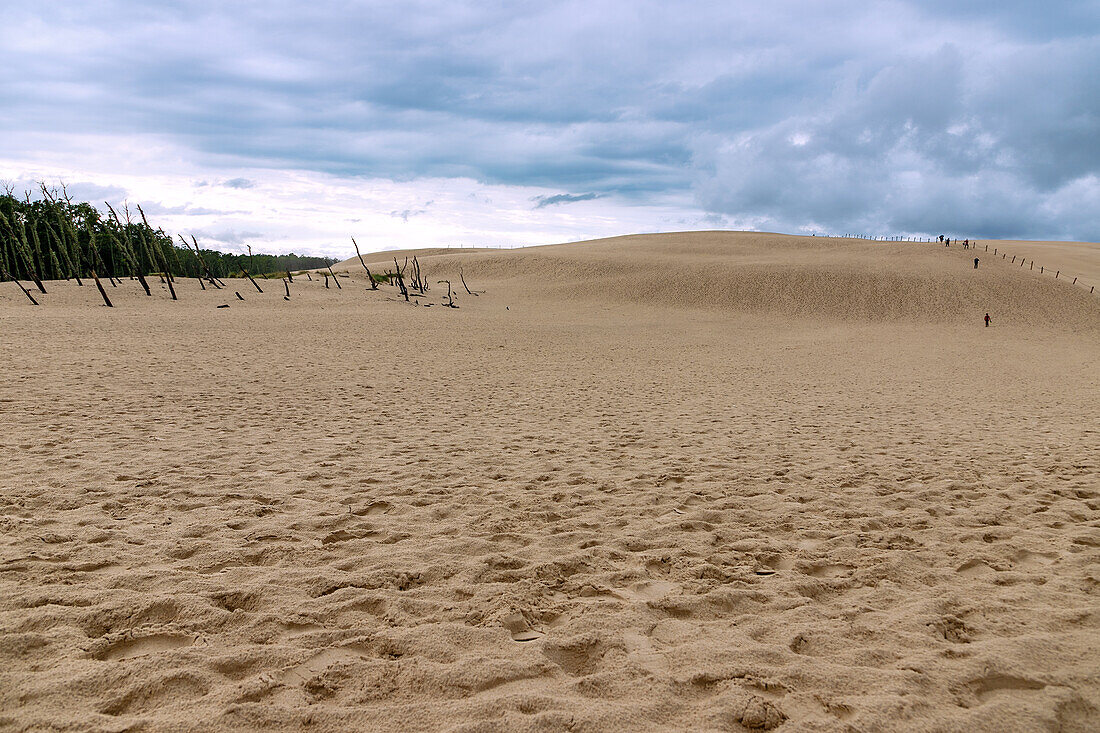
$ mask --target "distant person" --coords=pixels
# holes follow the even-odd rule
[[[945,247],[950,247],[951,241],[951,239],[950,238],[946,238],[945,243]]]
[[[944,242],[944,235],[940,234],[938,239],[941,243]]]
[[[974,269],[978,269],[979,258],[975,258],[974,261]]]
[[[989,314],[987,312],[984,317],[985,327],[989,327],[991,319]]]
[[[968,239],[964,239],[964,249],[968,249],[969,247],[969,241]]]

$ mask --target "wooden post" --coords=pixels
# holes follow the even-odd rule
[[[328,273],[321,273],[324,275],[325,281],[325,288],[329,290],[329,277]]]
[[[91,270],[91,274],[102,297],[107,307],[113,307],[113,306],[102,285],[94,269]]]
[[[1056,279],[1057,279],[1060,273],[1060,270],[1056,272]]]
[[[343,289],[339,282],[336,275],[331,269],[331,265],[329,264],[328,269],[338,289]]]
[[[1078,278],[1076,277],[1075,277],[1072,284],[1075,284]]]
[[[239,292],[235,291],[235,294],[238,300],[243,301],[244,299]]]
[[[284,296],[284,300],[289,301],[290,299],[289,282],[284,279],[283,282],[286,292]]]

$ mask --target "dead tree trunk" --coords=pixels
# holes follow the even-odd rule
[[[354,237],[351,237],[358,258],[368,275],[368,279],[370,280],[371,290],[377,290],[378,286],[365,263],[362,257]]]
[[[91,270],[91,274],[102,297],[107,307],[113,307],[113,306],[96,273],[95,270]]]
[[[464,274],[460,269],[460,279],[467,293],[474,296],[478,296],[480,294],[470,290],[464,279]]]
[[[195,253],[199,263],[207,275],[207,280],[217,289],[221,289],[205,261],[201,255],[201,251],[194,236],[192,234],[192,241],[194,245]],[[190,250],[190,246],[182,235],[178,235],[185,245],[186,249]]]
[[[401,293],[407,303],[409,300],[408,291],[404,283],[402,270],[400,266],[399,266],[395,256],[394,260],[397,271],[397,283]]]
[[[283,280],[284,288],[285,286],[285,291],[284,300],[289,301],[290,299],[289,283],[287,280]]]
[[[197,239],[192,234],[191,237],[197,255],[205,270],[210,278],[211,282],[217,287],[224,287],[225,283],[221,281],[212,274],[206,262],[202,258],[200,249],[197,243]]]
[[[28,290],[6,270],[3,270],[3,278],[8,278],[15,282],[15,283],[30,300],[33,305],[38,306],[39,304]]]
[[[458,306],[454,304],[452,293],[452,289],[451,284],[449,280],[442,280],[437,282],[441,284],[444,283],[448,284],[447,301],[444,305],[451,308],[457,308]]]
[[[343,289],[339,282],[337,277],[333,271],[332,272],[331,266],[328,266],[328,270],[332,277],[338,289]]]
[[[244,270],[244,273],[256,288],[258,292],[262,293],[263,292],[259,285],[249,273],[247,270]]]

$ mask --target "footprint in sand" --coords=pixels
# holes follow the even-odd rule
[[[502,624],[510,633],[513,640],[519,642],[524,642],[536,640],[544,636],[545,634],[530,627],[525,617],[519,613],[514,613],[502,619]]]
[[[1020,550],[1012,556],[1013,562],[1018,566],[1028,568],[1046,567],[1055,561],[1059,557],[1057,553],[1049,552],[1037,552],[1025,550]]]
[[[978,559],[972,559],[965,562],[956,569],[957,574],[967,577],[982,577],[992,575],[997,572],[984,562]]]
[[[394,507],[391,503],[384,501],[375,501],[364,507],[352,510],[351,513],[357,516],[374,516],[387,513]]]
[[[1042,683],[1028,679],[1002,674],[992,674],[972,681],[969,685],[980,705],[988,702],[1000,693],[1010,693],[1015,695],[1022,691],[1036,691],[1047,687]]]
[[[285,684],[301,684],[316,676],[330,666],[341,661],[353,661],[367,658],[371,652],[364,646],[352,644],[347,646],[327,649],[316,654],[305,661],[281,673],[278,679]]]
[[[94,655],[97,658],[106,661],[118,661],[165,651],[191,645],[194,640],[189,636],[178,634],[155,634],[147,636],[129,639],[124,639],[108,645],[102,650]]]
[[[759,576],[767,576],[774,575],[777,571],[793,569],[795,563],[792,559],[777,555],[773,555],[765,558],[760,561],[754,572]]]
[[[674,582],[659,580],[648,580],[635,583],[619,591],[616,595],[631,600],[646,602],[660,599],[677,588]]]
[[[844,564],[824,564],[809,567],[804,572],[808,575],[819,578],[834,578],[848,575],[854,568],[853,566]]]

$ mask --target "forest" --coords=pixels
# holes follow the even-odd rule
[[[28,279],[41,286],[41,281],[106,276],[112,278],[139,277],[160,272],[182,277],[262,275],[326,267],[338,261],[332,258],[252,253],[241,255],[201,248],[195,238],[175,240],[161,228],[152,228],[140,206],[133,210],[126,206],[116,208],[107,203],[106,215],[88,202],[74,202],[63,187],[52,189],[42,185],[40,197],[27,194],[18,199],[10,187],[0,194],[0,280]]]

